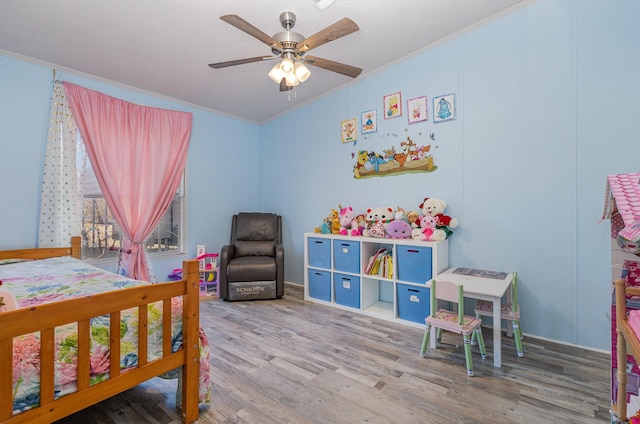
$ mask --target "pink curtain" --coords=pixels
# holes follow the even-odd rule
[[[157,225],[171,203],[184,171],[191,131],[192,114],[132,104],[64,81],[64,86],[74,119],[82,137],[100,187],[108,205],[125,236],[122,249],[131,252],[122,257],[127,276],[149,282],[151,273],[143,243]]]

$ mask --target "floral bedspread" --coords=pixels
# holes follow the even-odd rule
[[[0,279],[3,283],[3,288],[13,292],[20,308],[145,284],[149,284],[108,272],[71,257],[61,257],[35,261],[0,264]],[[39,404],[39,332],[14,338],[13,381],[14,412],[23,411]],[[56,397],[76,391],[77,337],[76,324],[58,327],[55,332],[56,346],[56,373],[55,377]],[[109,378],[109,317],[107,315],[91,319],[91,343],[90,380],[92,384]],[[121,343],[121,369],[125,370],[137,366],[137,307],[122,312],[120,329]],[[148,324],[148,361],[162,357],[162,302],[149,305]],[[200,327],[200,386],[199,397],[200,403],[209,402],[211,389],[209,357],[210,353],[209,345],[204,331]],[[172,351],[178,351],[182,346],[182,300],[175,297],[172,301]]]

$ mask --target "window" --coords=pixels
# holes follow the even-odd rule
[[[82,258],[89,259],[115,258],[119,255],[122,239],[122,233],[115,221],[111,212],[108,207],[99,187],[81,138],[78,133],[76,154],[79,188],[82,200],[82,227],[81,231],[82,241]],[[183,249],[185,190],[184,174],[181,182],[170,206],[154,231],[145,241],[145,247],[150,255],[162,253],[183,253]]]

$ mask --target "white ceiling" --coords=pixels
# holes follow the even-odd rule
[[[351,78],[309,65],[312,76],[296,88],[295,99],[266,76],[274,61],[257,62],[216,70],[206,66],[211,63],[272,54],[267,45],[219,19],[221,15],[236,14],[271,36],[283,30],[278,18],[282,11],[292,11],[298,16],[294,31],[308,37],[344,17],[349,17],[360,27],[359,31],[313,49],[311,55],[362,68],[363,72],[355,81],[362,79],[401,59],[443,42],[529,4],[535,0],[338,0],[322,12],[309,0],[237,0],[231,1],[191,0],[2,0],[0,8],[0,53],[82,75],[86,74],[122,86],[158,95],[255,122],[263,122],[311,100],[352,83]]]

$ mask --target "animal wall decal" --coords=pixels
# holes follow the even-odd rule
[[[417,143],[412,140],[411,136],[407,136],[405,140],[401,141],[397,150],[395,145],[376,151],[377,150],[362,149],[352,153],[352,158],[356,158],[356,162],[353,168],[353,176],[357,179],[394,175],[403,173],[433,172],[438,169],[435,164],[433,155],[434,151],[438,146],[431,144],[423,144]],[[430,134],[431,141],[435,141],[435,133]],[[394,137],[398,136],[394,133]]]

